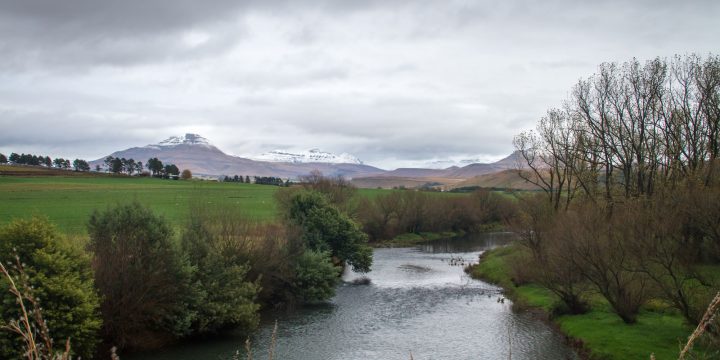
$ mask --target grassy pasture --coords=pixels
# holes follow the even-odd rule
[[[280,188],[273,186],[238,183],[221,183],[213,181],[180,181],[120,176],[109,176],[105,174],[79,173],[57,170],[50,177],[46,171],[37,170],[37,175],[29,175],[33,167],[7,167],[22,170],[21,174],[15,172],[13,177],[0,175],[0,225],[8,222],[15,218],[24,218],[36,215],[48,217],[64,234],[84,236],[86,231],[85,225],[92,211],[121,203],[137,201],[148,206],[166,218],[177,227],[181,226],[188,214],[190,202],[201,201],[207,204],[236,205],[249,217],[262,221],[273,221],[277,215],[274,194]],[[372,198],[395,190],[367,189],[358,189],[359,197]],[[430,193],[434,196],[464,196],[467,194]]]
[[[56,176],[50,177],[38,176],[34,177],[0,176],[0,224],[5,224],[15,218],[37,215],[46,216],[64,233],[76,235],[84,235],[86,222],[94,209],[102,209],[115,204],[136,201],[147,205],[177,226],[183,222],[188,213],[190,201],[201,201],[210,204],[226,204],[237,205],[250,217],[263,221],[272,220],[276,215],[273,195],[278,188],[273,186],[205,181],[177,181],[148,178],[67,176],[63,177]]]

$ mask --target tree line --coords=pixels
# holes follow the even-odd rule
[[[173,164],[163,164],[163,162],[156,157],[148,159],[144,167],[142,161],[136,161],[132,158],[128,159],[118,157],[108,156],[103,160],[107,172],[118,174],[123,173],[128,175],[139,174],[143,174],[143,170],[145,167],[148,171],[148,175],[161,178],[169,178],[178,179],[181,173],[178,167]],[[190,178],[192,173],[187,170],[187,172],[183,172],[182,178]]]
[[[6,164],[8,163],[22,165],[28,165],[50,167],[54,167],[60,169],[70,169],[71,167],[76,171],[90,171],[90,167],[87,161],[80,159],[76,159],[71,162],[69,159],[59,158],[52,159],[48,156],[29,154],[23,154],[11,153],[9,158],[2,154],[0,154],[0,164]]]
[[[502,195],[485,190],[477,190],[466,196],[449,196],[431,192],[407,191],[393,191],[370,198],[361,199],[356,210],[357,218],[372,241],[379,241],[391,239],[402,234],[411,233],[453,231],[472,232],[481,231],[502,225],[517,210],[513,200]]]
[[[244,176],[241,175],[236,175],[232,176],[224,176],[222,179],[223,182],[230,182],[247,183],[251,183],[251,180],[249,176],[242,177]]]
[[[535,130],[524,132],[515,137],[514,144],[520,155],[518,174],[541,189],[541,195],[521,198],[520,213],[508,221],[525,251],[514,266],[515,282],[537,282],[555,293],[561,301],[558,312],[581,313],[590,310],[590,294],[599,293],[625,323],[635,323],[640,312],[650,299],[659,299],[678,311],[691,325],[699,322],[705,307],[718,288],[717,278],[709,269],[720,264],[720,185],[718,174],[718,154],[720,143],[720,57],[713,55],[706,57],[687,55],[666,60],[658,58],[642,63],[637,60],[600,65],[596,74],[577,83],[562,107],[550,110],[539,121]]]
[[[580,193],[591,201],[605,200],[611,202],[621,199],[651,196],[660,189],[667,188],[673,189],[683,184],[690,178],[695,178],[705,186],[710,186],[717,173],[717,161],[720,150],[720,57],[711,55],[704,59],[695,55],[675,56],[671,61],[657,58],[642,64],[637,59],[622,64],[606,63],[599,66],[598,73],[577,83],[562,107],[548,110],[538,123],[536,129],[524,132],[515,137],[514,143],[521,156],[521,176],[542,189],[556,208],[568,204]]]
[[[284,187],[290,186],[291,183],[289,179],[284,180],[279,177],[253,176],[252,181],[250,176],[235,175],[233,176],[225,176],[221,178],[221,181],[226,182],[251,183],[259,184],[263,185],[286,186]]]

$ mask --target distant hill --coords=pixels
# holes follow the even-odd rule
[[[308,174],[313,170],[317,170],[328,176],[342,175],[350,178],[384,173],[384,170],[367,165],[354,163],[298,162],[280,162],[260,161],[229,155],[225,153],[198,134],[186,134],[182,136],[177,136],[169,138],[157,144],[152,144],[141,147],[136,147],[114,152],[110,156],[116,157],[131,158],[144,163],[150,158],[156,157],[164,163],[176,164],[181,169],[190,169],[195,175],[214,176],[229,175],[270,176],[292,178]],[[90,162],[92,168],[96,165],[103,165],[104,157]]]
[[[429,186],[434,187],[438,186],[444,189],[447,189],[455,187],[454,185],[463,181],[462,179],[453,179],[429,177],[419,177],[415,178],[411,177],[385,176],[371,176],[369,177],[363,177],[352,179],[351,183],[360,188],[383,188],[388,189],[393,188],[404,187],[409,189],[420,188],[424,186]]]
[[[474,180],[478,182],[501,183],[499,179],[490,181],[490,177],[482,177],[485,175],[491,175],[513,170],[517,168],[518,160],[520,155],[517,151],[498,161],[491,163],[475,163],[460,167],[455,166],[444,169],[402,168],[380,174],[367,177],[357,177],[353,179],[353,183],[357,186],[370,188],[377,187],[393,187],[401,185],[407,187],[419,187],[429,182],[442,184],[442,188],[452,188],[461,186],[460,184]],[[520,186],[522,185],[513,181],[508,177],[509,184]]]
[[[449,188],[455,188],[477,186],[487,188],[499,188],[523,190],[539,190],[539,188],[521,178],[516,170],[512,169],[498,172],[481,175],[459,182],[450,185]]]
[[[411,178],[444,177],[442,178],[448,177],[450,172],[449,169],[459,169],[453,166],[453,168],[443,169],[436,169],[414,168],[400,168],[390,171],[386,172],[381,176],[388,177]]]
[[[462,167],[454,166],[443,169],[417,168],[401,168],[391,171],[386,172],[381,176],[392,177],[415,178],[424,178],[429,177],[453,179],[465,179],[485,174],[495,173],[505,170],[516,168],[519,153],[515,152],[514,153],[498,161],[491,163],[473,163]]]

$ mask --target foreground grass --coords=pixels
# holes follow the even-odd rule
[[[563,315],[553,319],[563,333],[582,342],[586,350],[590,351],[592,358],[607,359],[648,359],[653,352],[657,360],[677,359],[680,348],[694,328],[687,325],[681,316],[669,310],[665,311],[659,310],[655,311],[643,310],[638,317],[638,322],[632,325],[624,324],[603,299],[596,297],[592,301],[592,310],[584,315]],[[508,297],[514,301],[517,307],[539,308],[549,313],[554,309],[557,299],[551,292],[535,284],[531,284],[516,286],[512,280],[510,265],[521,250],[512,246],[492,250],[485,253],[479,264],[471,268],[470,272],[473,277],[491,282],[504,288]]]

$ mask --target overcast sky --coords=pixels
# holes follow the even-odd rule
[[[25,152],[94,160],[117,150],[158,142],[170,136],[191,132],[201,134],[230,155],[255,154],[274,149],[315,149],[353,154],[370,164],[386,168],[418,165],[435,160],[475,158],[493,160],[511,153],[513,134],[533,126],[547,108],[560,105],[577,79],[591,75],[601,62],[668,57],[678,53],[717,53],[720,42],[720,1],[416,1],[246,1],[148,0],[138,1],[56,0],[0,0],[0,153]]]

